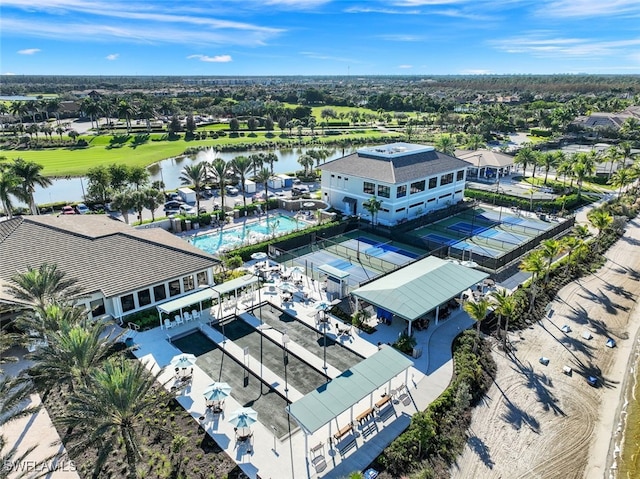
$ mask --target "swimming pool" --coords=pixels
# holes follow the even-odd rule
[[[306,226],[306,223],[301,222],[285,215],[275,215],[269,216],[268,220],[262,218],[259,222],[248,223],[240,227],[226,230],[222,230],[199,235],[189,241],[198,248],[208,253],[213,254],[234,249],[246,244],[254,243],[265,240],[274,235],[279,235],[287,233]]]

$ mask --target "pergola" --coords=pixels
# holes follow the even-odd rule
[[[213,286],[212,289],[218,298],[219,312],[221,316],[222,310],[222,301],[219,300],[224,295],[233,292],[237,302],[237,294],[238,290],[244,289],[250,286],[253,288],[253,285],[259,282],[259,277],[251,274],[245,274],[247,275]]]
[[[181,315],[183,314],[183,309],[192,305],[199,304],[200,311],[202,311],[202,302],[216,297],[216,292],[210,287],[205,287],[175,299],[168,301],[157,306],[158,313],[160,318],[160,322],[162,327],[162,313],[169,314],[179,310]]]
[[[373,407],[373,395],[382,385],[390,384],[392,379],[405,371],[405,385],[407,382],[408,370],[414,363],[403,354],[391,347],[386,346],[322,386],[287,407],[287,411],[300,427],[305,435],[305,444],[308,439],[308,435],[311,435],[329,423],[329,436],[331,436],[331,422],[344,412],[349,410],[353,421],[353,406],[369,395],[370,401],[369,407]],[[308,450],[307,443],[304,450]]]
[[[406,320],[409,324],[408,333],[411,334],[412,322],[435,310],[435,319],[437,325],[440,306],[452,299],[460,297],[464,291],[488,278],[488,274],[484,272],[432,256],[429,256],[354,290],[351,294],[356,298],[356,302],[363,300],[383,310]]]

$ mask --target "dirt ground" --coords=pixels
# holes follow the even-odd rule
[[[606,265],[599,271],[563,288],[554,302],[547,318],[525,330],[512,334],[513,351],[507,356],[495,342],[493,349],[498,368],[496,378],[484,401],[474,412],[465,451],[451,469],[451,478],[474,478],[596,478],[609,477],[612,438],[616,433],[621,403],[624,399],[625,374],[637,337],[640,309],[636,308],[636,300],[640,287],[640,221],[629,222],[625,236],[608,251]],[[600,385],[594,389],[585,380],[589,375],[601,377]],[[612,349],[605,346],[609,336],[618,344]],[[564,365],[572,368],[571,376],[563,372]],[[549,358],[548,366],[541,364],[540,357]],[[568,334],[562,331],[564,324],[572,329]],[[593,336],[586,340],[582,334],[588,331]]]

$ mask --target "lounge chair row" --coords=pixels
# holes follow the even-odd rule
[[[200,319],[201,314],[198,310],[194,309],[190,314],[188,311],[180,315],[175,315],[174,321],[168,318],[164,319],[164,325],[165,329],[169,329],[183,324],[191,321],[195,321]]]

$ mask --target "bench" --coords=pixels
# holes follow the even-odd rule
[[[374,412],[374,408],[368,408],[357,416],[356,419],[359,424],[361,424],[372,417]]]
[[[350,434],[347,438],[343,440],[336,444],[336,448],[337,448],[341,456],[346,455],[349,451],[357,446],[356,439],[354,435]]]
[[[353,424],[349,423],[337,431],[333,436],[336,441],[338,441],[353,430]]]
[[[391,395],[385,395],[384,397],[375,403],[375,408],[379,410],[380,409],[384,406],[391,401],[392,397]]]

